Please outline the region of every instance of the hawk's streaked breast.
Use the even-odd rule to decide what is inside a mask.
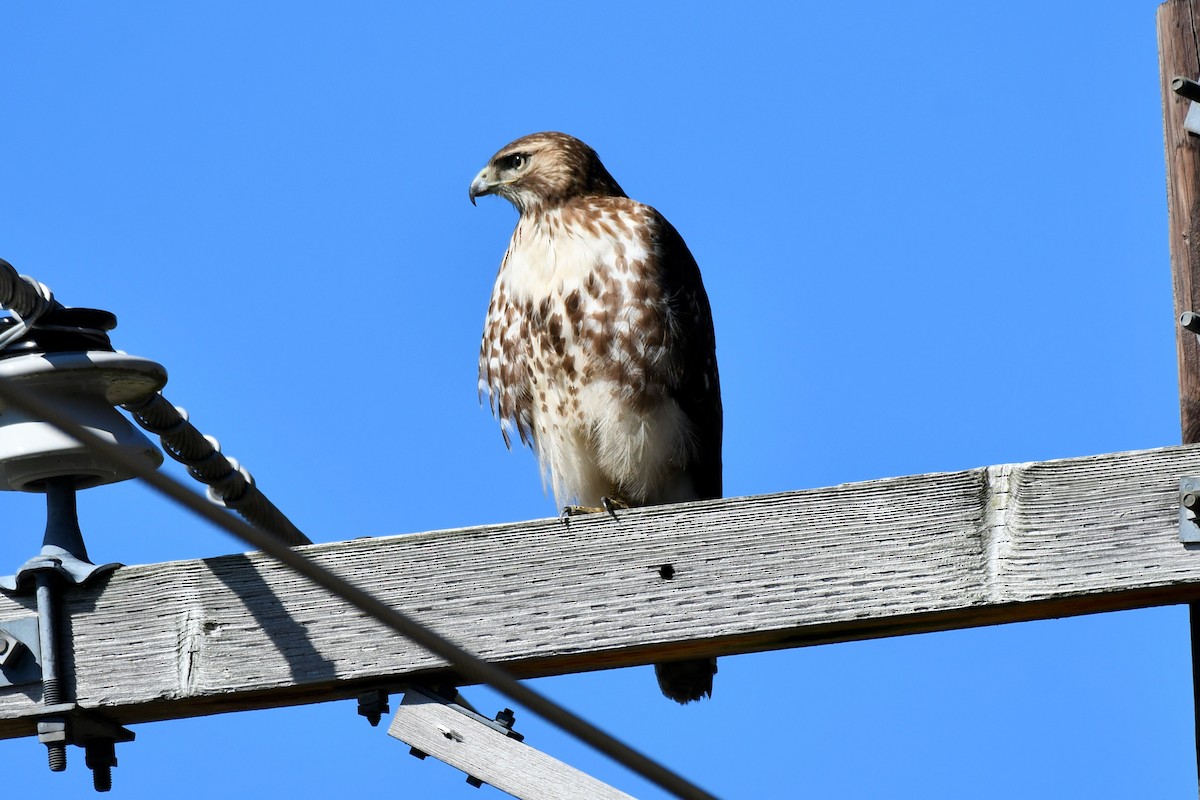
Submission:
[[[515,425],[521,440],[533,445],[560,505],[569,502],[598,506],[605,495],[638,505],[663,493],[689,500],[680,472],[687,463],[693,435],[688,420],[669,393],[681,368],[672,357],[673,319],[656,266],[655,237],[660,218],[654,210],[625,198],[591,198],[519,222],[498,274],[487,318],[480,362],[480,390],[489,394],[499,416]]]

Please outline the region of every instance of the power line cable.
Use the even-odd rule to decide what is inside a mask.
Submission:
[[[140,401],[121,405],[142,428],[159,436],[164,451],[176,461],[188,467],[189,474],[198,481],[207,485],[206,497],[215,504],[234,510],[254,526],[272,534],[291,546],[312,544],[311,540],[259,490],[249,472],[235,460],[224,455],[217,440],[203,434],[190,422],[184,409],[174,406],[158,392]]]

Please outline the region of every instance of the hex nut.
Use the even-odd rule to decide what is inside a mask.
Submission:
[[[20,657],[25,647],[23,642],[4,631],[0,630],[0,667],[7,667],[13,665]]]

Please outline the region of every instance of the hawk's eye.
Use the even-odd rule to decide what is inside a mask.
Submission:
[[[505,158],[505,169],[520,170],[528,163],[528,157],[524,154],[515,154]]]

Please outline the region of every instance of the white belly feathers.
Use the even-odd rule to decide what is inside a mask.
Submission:
[[[496,281],[481,352],[480,387],[499,407],[500,416],[529,436],[558,503],[598,506],[603,496],[634,504],[688,500],[696,496],[682,471],[693,445],[689,421],[671,396],[670,321],[649,237],[635,232],[650,230],[655,218],[652,210],[626,199],[621,207],[559,209],[519,222]]]

